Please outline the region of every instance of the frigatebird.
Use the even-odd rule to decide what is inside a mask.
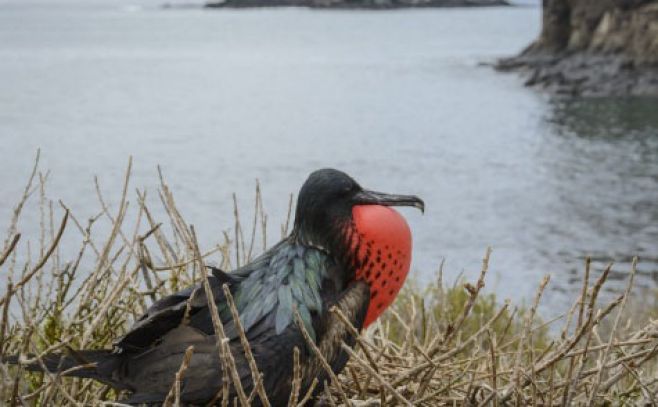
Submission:
[[[411,258],[411,232],[405,220],[391,206],[412,206],[424,211],[424,202],[416,196],[387,194],[366,190],[347,174],[334,169],[322,169],[311,173],[299,192],[293,229],[290,235],[248,264],[231,272],[214,269],[208,280],[245,391],[250,392],[254,386],[248,363],[222,287],[226,284],[234,297],[240,320],[262,377],[264,389],[272,406],[285,405],[290,397],[294,348],[298,348],[301,371],[301,394],[305,394],[315,377],[322,385],[328,378],[328,374],[306,343],[300,326],[303,326],[335,373],[343,369],[349,358],[341,343],[354,347],[355,339],[351,332],[331,309],[335,305],[359,331],[372,323],[392,302],[401,288],[409,269]],[[194,351],[181,386],[180,399],[184,404],[205,405],[222,393],[222,367],[216,347],[215,333],[203,285],[200,283],[155,302],[115,344],[112,350],[81,350],[64,354],[49,354],[42,359],[47,370],[54,372],[68,371],[67,375],[94,379],[131,394],[124,403],[158,405],[165,400],[188,346],[193,345]],[[42,364],[32,364],[27,369],[41,371]],[[295,324],[295,315],[300,315],[301,324]],[[230,398],[236,397],[232,386]]]

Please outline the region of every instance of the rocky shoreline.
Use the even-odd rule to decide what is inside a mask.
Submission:
[[[494,6],[505,6],[510,4],[505,0],[211,0],[205,4],[205,7],[212,8],[238,8],[261,7],[296,7],[319,8],[354,9],[383,9],[435,7],[471,7]]]
[[[642,96],[653,96],[658,97],[658,67],[647,65],[636,65],[633,60],[622,55],[589,53],[574,53],[562,55],[523,55],[498,61],[496,68],[501,71],[513,71],[520,72],[525,79],[525,85],[539,89],[555,95],[595,97]]]
[[[658,97],[658,0],[648,0],[546,0],[543,4],[543,25],[540,37],[518,56],[499,61],[496,68],[502,71],[518,71],[527,78],[526,85],[559,95],[604,97],[609,96],[647,96]]]

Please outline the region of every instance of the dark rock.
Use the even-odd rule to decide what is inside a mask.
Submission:
[[[593,96],[658,96],[658,0],[545,0],[543,4],[543,25],[540,37],[518,56],[499,61],[496,68],[505,71],[522,71],[528,78],[525,84],[558,94]]]
[[[374,9],[409,8],[414,7],[453,7],[476,6],[493,6],[510,5],[506,0],[210,0],[205,7],[220,8],[263,7],[287,6],[321,8],[351,8]]]

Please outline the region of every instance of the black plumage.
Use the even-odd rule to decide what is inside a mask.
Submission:
[[[305,393],[316,376],[322,385],[328,376],[309,349],[293,317],[293,310],[297,309],[306,328],[335,372],[339,372],[348,360],[340,345],[343,340],[352,347],[355,340],[346,328],[329,309],[335,305],[347,316],[355,327],[361,329],[369,303],[370,293],[366,283],[353,280],[356,265],[345,229],[351,221],[351,206],[364,202],[358,200],[364,191],[352,178],[339,171],[327,169],[312,173],[299,193],[294,228],[290,235],[250,263],[230,273],[214,269],[208,279],[245,391],[250,392],[253,387],[250,371],[222,286],[227,284],[233,296],[256,362],[263,375],[264,387],[273,406],[285,405],[289,399],[293,367],[293,348],[299,348],[303,376],[301,393]],[[132,394],[124,402],[135,404],[159,404],[165,399],[188,346],[194,345],[194,352],[181,388],[181,401],[188,404],[205,404],[216,398],[222,387],[222,374],[209,307],[203,285],[201,283],[156,301],[124,336],[117,340],[113,349],[77,351],[66,355],[52,354],[43,359],[49,371],[60,371],[91,362],[94,366],[73,371],[69,375],[95,379]],[[33,365],[28,369],[41,370],[41,366]],[[235,396],[231,386],[231,399]]]

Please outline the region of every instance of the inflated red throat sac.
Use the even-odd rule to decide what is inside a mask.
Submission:
[[[365,328],[375,321],[387,307],[392,304],[404,283],[410,268],[412,249],[412,240],[410,228],[404,218],[394,209],[390,207],[377,205],[359,205],[352,208],[354,231],[359,238],[354,247],[359,265],[355,276],[355,280],[366,281],[370,286],[371,298],[364,324]]]

